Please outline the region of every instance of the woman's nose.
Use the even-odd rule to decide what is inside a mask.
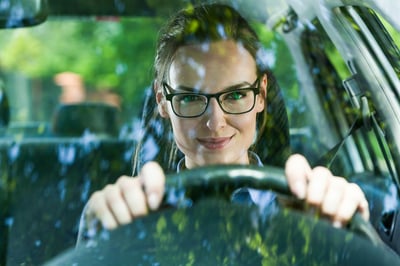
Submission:
[[[224,112],[221,108],[217,101],[217,99],[211,98],[205,114],[207,120],[206,124],[208,128],[212,131],[216,131],[226,126],[225,114]]]

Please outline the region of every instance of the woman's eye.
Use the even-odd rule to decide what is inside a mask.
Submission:
[[[238,91],[234,91],[229,93],[224,97],[224,99],[229,100],[239,100],[246,96],[246,92]]]
[[[185,104],[194,102],[199,101],[201,101],[201,97],[197,95],[193,95],[189,94],[191,95],[185,95],[177,96],[178,98],[178,102]]]

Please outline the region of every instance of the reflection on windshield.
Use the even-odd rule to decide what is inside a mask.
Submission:
[[[11,114],[13,122],[24,121],[49,121],[55,105],[63,103],[94,102],[104,102],[119,107],[129,112],[130,118],[139,112],[140,102],[144,90],[149,84],[153,50],[147,48],[152,47],[157,34],[159,24],[158,20],[142,19],[121,19],[121,21],[99,21],[88,20],[48,21],[39,27],[0,32],[0,43],[2,50],[0,54],[1,66],[7,91],[13,107]],[[131,30],[136,28],[146,29],[135,34],[134,38],[125,38]],[[124,100],[121,107],[121,97]]]
[[[230,203],[215,199],[200,200],[193,208],[174,210],[165,210],[135,221],[131,224],[110,232],[105,231],[97,239],[82,245],[76,250],[71,250],[57,257],[45,265],[65,265],[94,263],[113,264],[121,264],[178,265],[184,264],[215,265],[350,265],[392,265],[397,262],[397,258],[385,246],[375,246],[360,236],[348,233],[344,230],[332,228],[328,222],[318,220],[289,209],[285,209],[273,214],[261,212],[256,206],[249,207],[244,205]]]
[[[151,72],[154,55],[154,43],[162,21],[157,19],[137,18],[124,18],[108,20],[86,19],[51,19],[38,27],[0,32],[0,60],[1,74],[10,103],[11,123],[5,131],[6,142],[2,146],[2,173],[9,173],[5,178],[7,200],[7,208],[4,215],[9,227],[7,253],[11,265],[29,261],[35,264],[47,259],[75,243],[79,215],[88,196],[94,191],[114,181],[117,176],[132,173],[131,158],[136,142],[145,134],[143,146],[143,161],[163,157],[160,161],[167,161],[169,149],[164,144],[170,142],[172,135],[166,136],[165,119],[154,120],[155,110],[151,110],[143,119],[151,122],[149,132],[142,128],[143,121],[137,122],[133,119],[140,114],[144,99],[154,99],[151,87]],[[281,37],[266,30],[263,24],[254,24],[266,48],[260,51],[262,60],[273,68],[288,104],[289,116],[293,122],[308,111],[301,102],[305,96],[298,92],[296,73],[291,67],[292,59]],[[271,89],[268,95],[273,96],[280,108],[284,108],[282,95]],[[270,103],[269,108],[273,111],[282,111]],[[168,169],[177,169],[174,164]],[[201,75],[201,69],[194,69]],[[275,160],[282,162],[281,157]],[[31,217],[37,217],[33,222]]]
[[[6,247],[7,265],[15,265],[27,262],[37,265],[69,247],[75,244],[80,214],[91,193],[95,190],[114,180],[114,177],[131,172],[130,156],[133,152],[134,147],[131,141],[100,140],[96,138],[85,137],[77,139],[58,139],[54,141],[50,139],[39,141],[32,140],[13,144],[8,151],[8,164],[4,166],[4,156],[1,161],[2,175],[7,174],[10,178],[6,192],[10,196],[2,207],[3,217],[7,227],[7,241],[0,244],[2,249]],[[9,171],[3,171],[7,166]]]
[[[143,160],[147,161],[157,156],[167,157],[164,143],[169,142],[162,120],[152,120],[154,112],[143,118],[150,120],[151,134],[143,128],[143,122],[135,119],[147,106],[143,99],[154,99],[151,87],[151,73],[154,55],[154,43],[162,21],[158,19],[140,18],[125,18],[106,20],[65,18],[60,20],[50,18],[38,27],[0,31],[0,73],[9,102],[11,122],[2,132],[0,163],[2,176],[1,194],[0,201],[5,202],[1,215],[7,223],[6,229],[8,242],[1,242],[9,264],[20,264],[30,260],[34,264],[39,264],[75,244],[79,218],[83,207],[92,192],[114,181],[117,176],[132,173],[131,159],[137,141],[147,133],[143,146]],[[255,25],[266,46],[263,58],[275,68],[276,74],[283,77],[280,85],[293,89],[295,83],[294,72],[289,75],[285,65],[275,64],[277,56],[290,63],[290,54],[281,47],[283,39],[265,30],[263,25]]]

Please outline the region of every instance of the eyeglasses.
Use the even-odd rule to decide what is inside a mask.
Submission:
[[[243,114],[249,112],[254,108],[255,104],[256,95],[260,93],[259,82],[259,78],[257,78],[255,82],[249,87],[232,89],[213,94],[195,93],[169,93],[166,91],[174,91],[166,82],[163,82],[163,87],[166,100],[171,102],[173,112],[179,117],[186,118],[192,118],[202,116],[207,108],[211,98],[215,98],[223,111],[228,114],[236,114],[234,115]]]

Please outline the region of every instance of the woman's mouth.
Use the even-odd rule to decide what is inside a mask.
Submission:
[[[200,144],[207,149],[212,150],[217,150],[222,149],[227,146],[232,138],[233,137],[219,137],[217,138],[199,138],[197,139]]]

